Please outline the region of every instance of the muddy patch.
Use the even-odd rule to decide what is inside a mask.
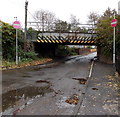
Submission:
[[[12,90],[8,92],[3,94],[2,97],[2,111],[5,111],[7,108],[12,107],[17,104],[17,102],[21,99],[33,98],[34,97],[38,95],[44,96],[47,92],[48,93],[55,91],[53,89],[52,90],[48,84],[47,86],[41,87],[32,87],[34,86],[29,87],[25,87],[20,89]]]
[[[78,80],[80,84],[85,85],[87,81],[85,78],[71,78],[74,80]]]

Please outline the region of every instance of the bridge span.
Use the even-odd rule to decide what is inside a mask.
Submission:
[[[37,39],[32,41],[35,42],[42,43],[46,44],[45,43],[51,44],[55,44],[70,45],[96,45],[96,41],[97,37],[95,33],[80,33],[76,32],[78,33],[73,32],[65,33],[55,33],[51,32],[53,33],[39,33]]]

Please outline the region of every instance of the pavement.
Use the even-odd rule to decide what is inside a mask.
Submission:
[[[89,79],[88,84],[86,90],[86,92],[84,96],[84,98],[80,106],[79,107],[77,115],[106,115],[106,117],[110,116],[110,115],[114,117],[115,116],[120,115],[120,108],[119,101],[120,87],[120,83],[115,75],[115,67],[114,69],[113,65],[109,65],[104,63],[95,62],[94,65],[92,75],[93,76]]]

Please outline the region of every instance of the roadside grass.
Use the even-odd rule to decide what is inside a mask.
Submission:
[[[1,69],[3,70],[8,69],[20,68],[30,66],[39,65],[37,64],[42,64],[52,61],[52,59],[50,58],[38,58],[34,60],[30,59],[26,59],[19,61],[19,62],[17,66],[15,62],[11,62],[4,60],[2,61],[2,65]]]

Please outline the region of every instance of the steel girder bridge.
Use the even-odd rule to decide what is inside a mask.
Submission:
[[[82,33],[76,33],[71,32],[67,33],[41,33],[39,34],[37,39],[33,41],[36,42],[46,44],[54,44],[69,45],[96,45],[96,39],[97,37],[95,33],[94,34],[92,33],[86,33],[88,34]]]

